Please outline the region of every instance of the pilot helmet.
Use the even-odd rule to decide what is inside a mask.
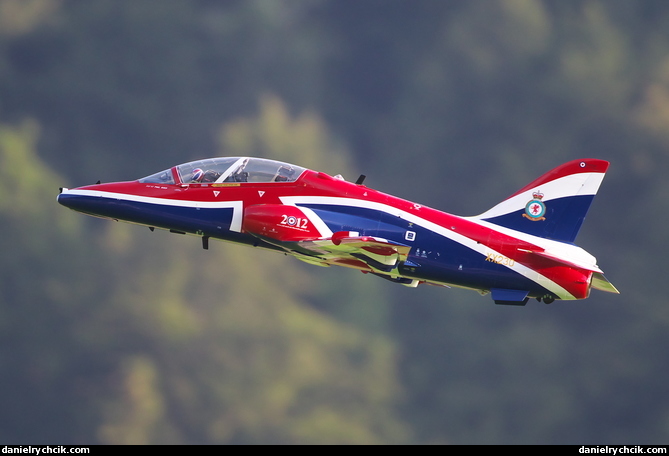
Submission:
[[[204,175],[205,174],[203,170],[199,168],[195,168],[193,171],[192,176],[192,180],[196,182],[200,182],[203,179]]]

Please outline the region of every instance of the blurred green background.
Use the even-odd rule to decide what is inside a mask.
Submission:
[[[669,190],[669,2],[659,0],[0,0],[0,442],[7,444],[183,443],[188,444],[322,443],[327,444],[666,444],[669,439],[669,315],[667,281]],[[82,216],[56,204],[58,188],[138,178],[183,162],[212,156],[249,154],[283,160],[352,179],[364,172],[370,187],[460,215],[477,215],[552,167],[574,158],[603,158],[613,163],[576,242],[598,257],[600,265],[622,295],[595,292],[585,301],[503,307],[473,292],[424,286],[412,290],[346,269],[310,267],[288,257],[218,242],[205,252],[197,239]]]

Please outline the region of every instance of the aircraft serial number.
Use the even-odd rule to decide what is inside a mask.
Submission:
[[[505,266],[512,267],[515,265],[515,260],[509,258],[505,256],[499,254],[488,252],[485,261],[503,265]]]
[[[282,215],[282,220],[279,224],[304,229],[308,229],[308,218],[302,218],[291,216],[284,215]]]

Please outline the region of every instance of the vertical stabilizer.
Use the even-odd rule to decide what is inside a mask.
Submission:
[[[581,159],[566,163],[546,173],[489,210],[473,218],[533,235],[565,242],[573,243],[609,166],[609,162],[597,159]]]

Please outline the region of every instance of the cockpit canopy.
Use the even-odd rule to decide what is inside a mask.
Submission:
[[[141,183],[176,184],[239,182],[263,183],[276,182],[293,182],[306,170],[305,168],[269,159],[246,157],[224,157],[199,160],[180,165],[140,179]]]

